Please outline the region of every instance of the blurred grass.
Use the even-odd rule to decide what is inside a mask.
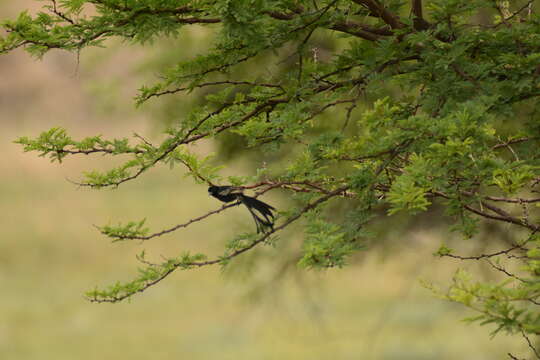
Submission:
[[[161,254],[173,256],[185,249],[219,254],[223,242],[234,233],[252,228],[251,219],[242,209],[233,209],[168,237],[145,243],[110,243],[91,226],[147,218],[149,226],[156,230],[182,222],[220,205],[206,195],[206,189],[183,178],[180,170],[157,169],[115,190],[94,191],[75,187],[65,179],[76,179],[82,170],[106,166],[99,157],[70,159],[60,166],[31,154],[23,154],[20,147],[11,142],[17,137],[34,135],[53,126],[64,126],[74,135],[152,133],[157,126],[129,106],[107,103],[104,112],[95,96],[96,86],[88,86],[88,81],[104,74],[130,79],[129,84],[137,83],[123,59],[131,58],[128,50],[123,51],[87,71],[84,55],[79,71],[74,56],[54,52],[42,62],[35,62],[19,51],[0,58],[0,154],[0,209],[2,229],[0,248],[0,359],[169,359],[175,357],[198,359],[430,359],[507,359],[506,352],[517,354],[527,351],[522,341],[501,335],[491,340],[487,329],[466,325],[459,320],[467,315],[463,308],[437,299],[418,283],[419,278],[443,282],[448,280],[457,266],[468,265],[434,258],[430,255],[440,242],[434,233],[402,234],[392,241],[394,256],[387,256],[381,249],[369,251],[350,267],[322,272],[296,271],[272,282],[273,258],[263,259],[263,268],[250,277],[226,276],[217,268],[175,273],[165,281],[129,302],[111,305],[88,303],[81,294],[96,285],[104,286],[118,280],[130,280],[139,265],[133,256],[144,249],[157,260]],[[2,1],[5,17],[17,10],[13,2]],[[279,249],[266,247],[257,252],[280,258]],[[282,236],[281,242],[299,242],[297,235]],[[21,1],[16,3],[19,9],[36,2]],[[89,58],[99,58],[101,49],[89,54]],[[124,85],[121,94],[118,99],[127,98]],[[255,286],[259,290],[257,298],[252,295]]]

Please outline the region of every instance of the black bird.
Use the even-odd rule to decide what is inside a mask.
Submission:
[[[276,209],[268,204],[249,196],[244,195],[241,188],[230,186],[215,186],[211,185],[208,189],[209,194],[221,201],[228,203],[237,200],[243,203],[250,212],[256,224],[257,229],[257,233],[264,232],[265,228],[273,229],[274,221],[274,214],[271,212]]]

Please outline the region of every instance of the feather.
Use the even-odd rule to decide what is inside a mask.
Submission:
[[[268,204],[249,196],[244,195],[241,188],[230,186],[210,186],[208,189],[209,194],[223,202],[231,202],[237,200],[241,201],[246,207],[252,216],[255,222],[257,230],[257,233],[264,232],[265,228],[273,229],[274,221],[274,215],[272,211],[275,211],[275,208]]]
[[[257,233],[264,232],[264,229],[267,228],[273,229],[274,221],[274,215],[271,210],[275,210],[272,206],[254,198],[241,194],[239,197],[242,202],[250,212],[256,224],[257,229]],[[256,210],[260,215],[255,212]]]

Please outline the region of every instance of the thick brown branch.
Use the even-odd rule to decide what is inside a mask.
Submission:
[[[394,32],[388,26],[378,27],[368,25],[351,21],[344,21],[343,24],[344,25],[350,28],[355,29],[360,29],[366,32],[383,36],[390,36],[394,35]],[[340,24],[342,23],[338,23],[336,24]]]
[[[181,24],[203,24],[220,23],[222,20],[218,18],[193,18],[195,17],[189,18],[185,18],[179,17],[178,19],[177,17],[177,22]]]
[[[347,33],[351,35],[355,36],[371,41],[376,41],[380,39],[380,35],[368,31],[364,29],[362,25],[348,21],[347,22],[343,21],[345,22],[340,22],[330,25],[329,28],[337,31]],[[390,31],[390,35],[392,34]]]
[[[417,18],[418,18],[422,19],[423,17],[422,0],[412,0],[412,7],[411,5],[412,10],[412,14]]]
[[[412,11],[413,17],[413,25],[416,30],[425,30],[429,28],[430,24],[423,18],[422,1],[423,0],[412,0],[411,13]]]
[[[506,147],[509,145],[519,143],[526,142],[535,138],[526,137],[522,137],[524,138],[519,138],[510,140],[504,143],[498,144],[492,147],[492,149],[497,149],[501,148]]]
[[[385,8],[383,4],[376,0],[353,0],[353,2],[365,7],[369,10],[372,16],[375,16],[380,18],[386,23],[393,29],[403,28],[404,24],[400,21],[398,16],[394,14]]]
[[[372,41],[377,41],[382,36],[388,36],[393,35],[393,32],[389,29],[385,27],[381,28],[367,25],[350,21],[338,21],[340,22],[326,24],[324,27],[333,30],[345,33]],[[300,15],[296,14],[273,12],[266,12],[266,14],[275,19],[280,20],[289,21]],[[308,27],[322,16],[318,16],[315,21],[312,21],[302,27]]]
[[[267,11],[263,13],[273,18],[279,20],[284,20],[286,21],[294,19],[296,15],[295,14],[276,12],[278,11]]]

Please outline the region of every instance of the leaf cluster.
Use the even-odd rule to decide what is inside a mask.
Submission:
[[[87,171],[78,185],[96,188],[114,187],[136,179],[160,164],[179,165],[199,184],[231,184],[255,192],[255,196],[280,190],[288,200],[275,227],[266,234],[242,234],[228,242],[224,254],[208,261],[204,255],[182,255],[158,264],[147,263],[135,281],[88,293],[93,301],[121,301],[163,280],[174,270],[226,263],[260,245],[282,241],[277,233],[299,219],[304,220],[304,239],[300,264],[311,269],[341,266],[362,248],[374,218],[399,213],[414,216],[431,211],[434,204],[443,208],[452,230],[473,239],[484,222],[510,224],[518,235],[529,233],[527,242],[514,241],[511,247],[496,253],[521,266],[519,276],[494,260],[495,255],[456,256],[449,247],[441,247],[437,255],[489,262],[494,270],[512,281],[495,285],[471,280],[464,272],[458,272],[445,298],[470,306],[481,314],[475,320],[496,324],[498,331],[538,333],[538,312],[519,303],[536,304],[539,262],[536,255],[540,197],[540,115],[537,104],[540,93],[540,17],[532,2],[476,0],[393,1],[369,0],[270,1],[266,0],[186,1],[146,0],[50,0],[44,10],[33,17],[24,11],[17,19],[1,23],[7,35],[0,38],[0,54],[21,47],[37,57],[57,48],[77,52],[89,46],[104,46],[110,37],[147,45],[166,36],[182,42],[183,27],[197,24],[212,31],[214,40],[208,51],[163,70],[155,83],[142,85],[135,100],[138,105],[191,92],[202,93],[200,103],[172,124],[156,145],[139,137],[106,140],[97,135],[76,142],[62,128],[51,129],[34,138],[22,137],[16,142],[55,161],[82,154],[125,155],[126,162],[105,172]],[[249,148],[260,151],[265,162],[252,172],[258,175],[223,178],[210,153],[199,157],[188,150],[190,145],[232,134]],[[233,203],[153,234],[139,221],[99,229],[114,240],[149,240],[174,232],[238,204]],[[334,46],[321,53],[316,40],[320,34],[336,37]],[[340,216],[334,209],[346,209],[355,216]]]

